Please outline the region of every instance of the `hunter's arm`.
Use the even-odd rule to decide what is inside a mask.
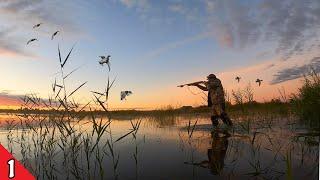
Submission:
[[[207,87],[205,86],[203,86],[199,84],[197,84],[193,85],[204,91],[208,91]]]

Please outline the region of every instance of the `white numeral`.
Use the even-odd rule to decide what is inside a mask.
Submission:
[[[9,166],[9,177],[10,179],[15,177],[15,172],[14,169],[15,171],[14,164],[15,163],[14,159],[10,159],[7,163]]]

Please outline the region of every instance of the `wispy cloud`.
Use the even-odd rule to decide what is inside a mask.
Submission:
[[[289,68],[284,69],[278,72],[275,76],[271,83],[271,84],[275,84],[283,82],[290,80],[296,79],[302,77],[302,76],[307,74],[312,70],[313,70],[317,73],[320,73],[320,57],[314,57],[310,62],[310,63],[300,66],[297,66]]]
[[[182,15],[186,20],[192,23],[198,23],[196,24],[203,23],[203,20],[201,20],[206,18],[201,17],[201,12],[200,10],[203,5],[203,3],[199,1],[196,1],[195,5],[193,1],[176,1],[178,2],[169,3],[168,8],[169,11],[175,13]],[[208,9],[213,8],[211,7],[209,8],[209,5],[208,8]],[[194,5],[191,5],[192,4]]]
[[[276,43],[275,52],[281,54],[284,59],[290,58],[294,54],[303,52],[308,49],[311,45],[317,41],[316,37],[320,24],[320,2],[315,0],[298,1],[290,0],[279,1],[277,0],[266,0],[253,2],[249,5],[240,1],[232,0],[228,0],[224,1],[214,1],[214,11],[210,12],[211,18],[208,22],[208,26],[212,31],[216,32],[216,37],[221,43],[230,47],[241,48],[255,45],[256,43],[266,41],[271,41]]]
[[[32,26],[38,23],[43,23],[43,27],[37,29],[37,35],[50,37],[53,31],[59,30],[68,37],[82,36],[84,34],[80,28],[76,24],[73,20],[73,15],[71,12],[75,11],[77,6],[78,8],[83,3],[66,3],[61,1],[39,0],[5,0],[0,2],[0,13],[1,15],[0,20],[1,24],[0,31],[0,49],[1,55],[20,56],[36,56],[25,48],[26,43],[29,39],[35,37],[25,37],[33,32]],[[70,12],[72,4],[74,9]]]
[[[0,30],[0,53],[1,55],[10,56],[26,56],[30,57],[35,55],[31,53],[27,51],[26,52],[25,45],[26,42],[25,42],[11,34],[12,29],[6,28],[8,29],[4,29]]]
[[[311,46],[319,45],[320,40],[316,37],[319,36],[320,18],[320,1],[314,0],[299,1],[289,0],[277,1],[279,0],[270,0],[254,1],[250,4],[235,0],[206,0],[202,1],[191,1],[187,3],[180,1],[169,4],[168,9],[172,12],[182,14],[189,21],[191,16],[198,21],[205,19],[206,27],[205,31],[214,33],[215,37],[220,44],[232,48],[246,48],[255,46],[258,43],[271,42],[275,43],[274,52],[281,55],[283,59],[287,59],[297,54],[301,54],[307,52]],[[200,9],[203,13],[195,13]]]
[[[173,12],[181,13],[182,14],[186,13],[187,11],[186,7],[181,4],[171,4],[173,5],[169,5],[169,10]]]
[[[190,37],[186,38],[182,40],[170,43],[163,46],[148,53],[143,56],[142,60],[150,60],[155,58],[161,55],[162,54],[177,48],[184,46],[193,42],[208,38],[212,37],[212,33],[203,33]]]
[[[215,0],[206,0],[204,1],[207,8],[207,11],[211,12],[212,11],[215,9]]]
[[[275,66],[275,64],[273,63],[268,65],[267,65],[264,70],[270,69],[271,68]]]
[[[217,41],[223,46],[240,49],[253,47],[259,43],[271,42],[275,45],[272,50],[274,54],[281,55],[282,59],[288,59],[297,54],[307,53],[311,47],[317,47],[320,41],[317,37],[319,36],[320,18],[320,1],[314,0],[297,1],[293,0],[267,0],[255,1],[248,3],[236,0],[219,0],[187,1],[163,1],[159,2],[144,0],[119,0],[122,4],[129,8],[146,9],[150,9],[147,13],[143,12],[144,17],[148,16],[153,17],[144,19],[152,19],[157,15],[157,19],[166,18],[165,11],[179,14],[191,23],[200,23],[203,27],[202,32],[207,31],[213,33]],[[181,18],[181,16],[177,16],[173,18]],[[157,11],[162,13],[155,14]]]
[[[1,2],[0,3],[0,12],[3,16],[2,15],[3,19],[7,20],[6,24],[12,26],[18,30],[24,29],[31,29],[34,24],[42,22],[48,27],[51,28],[63,27],[63,30],[67,33],[75,33],[81,31],[80,29],[72,20],[71,8],[70,5],[76,9],[77,6],[82,3],[75,4],[77,3],[66,3],[62,1],[38,0],[28,1],[30,0],[6,0]]]
[[[274,53],[271,52],[273,51],[264,51],[257,53],[258,54],[254,57],[257,59],[263,59],[269,57],[271,57]]]
[[[130,8],[136,8],[138,10],[147,10],[150,6],[150,4],[148,0],[119,0],[120,2],[121,3],[127,7]]]

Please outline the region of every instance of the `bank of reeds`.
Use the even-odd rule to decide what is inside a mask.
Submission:
[[[297,94],[292,96],[291,102],[294,108],[294,112],[300,117],[301,121],[319,130],[320,118],[320,110],[319,112],[320,106],[320,76],[314,71],[313,70],[310,74],[305,76],[304,79],[304,83],[302,87],[299,90]]]

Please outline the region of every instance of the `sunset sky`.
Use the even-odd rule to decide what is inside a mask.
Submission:
[[[59,76],[58,43],[62,51],[62,57],[66,56],[71,47],[76,45],[65,69],[67,73],[78,67],[80,68],[67,79],[69,93],[83,82],[89,81],[74,97],[83,104],[93,98],[91,91],[103,91],[106,86],[107,76],[116,79],[109,104],[110,108],[160,108],[169,105],[175,106],[190,105],[195,106],[204,103],[200,91],[194,88],[176,88],[178,84],[202,80],[210,73],[216,74],[228,92],[244,88],[250,84],[254,91],[254,98],[259,101],[266,101],[279,96],[279,89],[285,89],[287,94],[296,92],[302,81],[301,76],[310,70],[311,66],[320,73],[320,1],[316,0],[163,0],[95,0],[91,1],[83,0],[72,1],[58,0],[0,0],[0,108],[17,107],[20,95],[35,93],[46,99],[52,92],[51,85]],[[111,72],[98,64],[99,56],[111,54]],[[121,90],[130,90],[134,93],[124,101],[120,101]],[[257,78],[264,79],[260,88],[255,82]],[[55,39],[51,40],[52,32],[60,31]],[[39,40],[26,45],[27,41],[35,37]],[[235,76],[243,77],[239,84],[234,80]],[[43,23],[39,28],[33,29],[34,24]]]

